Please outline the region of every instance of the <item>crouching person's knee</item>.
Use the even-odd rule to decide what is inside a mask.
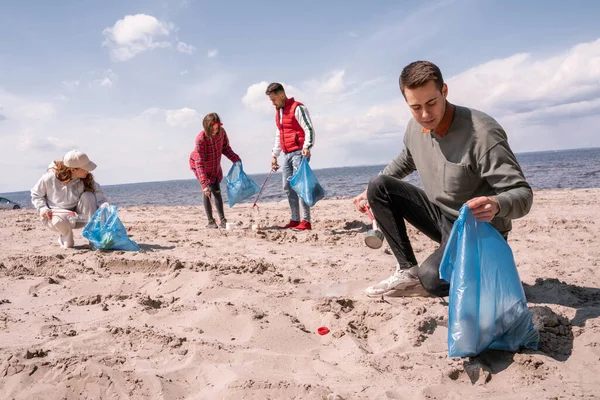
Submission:
[[[419,268],[419,279],[424,289],[433,296],[442,297],[448,296],[450,287],[449,283],[439,277],[439,266],[432,266],[428,268],[423,266]]]
[[[82,193],[79,199],[77,206],[77,210],[76,210],[78,214],[91,215],[97,210],[97,199],[95,193],[87,191]]]
[[[373,203],[377,201],[377,199],[381,197],[381,194],[385,191],[386,183],[388,176],[381,174],[376,177],[370,180],[367,189],[367,198],[369,203]]]
[[[60,216],[53,216],[52,220],[51,221],[51,226],[53,230],[64,236],[68,235],[72,228],[69,220]]]
[[[94,193],[92,192],[86,191],[81,194],[79,201],[84,204],[89,205],[95,205],[96,203],[96,197]]]

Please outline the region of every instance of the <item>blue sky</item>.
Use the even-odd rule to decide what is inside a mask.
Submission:
[[[3,2],[0,13],[0,136],[0,192],[30,189],[49,163],[73,148],[82,149],[100,166],[95,173],[98,182],[105,184],[192,178],[187,161],[204,114],[215,111],[221,115],[233,146],[249,172],[267,172],[275,130],[273,109],[264,93],[267,83],[277,80],[309,108],[315,126],[316,142],[311,162],[313,168],[386,163],[399,152],[405,127],[410,116],[396,83],[403,66],[419,58],[432,61],[439,65],[449,85],[449,101],[488,112],[503,125],[515,152],[600,146],[600,32],[597,28],[600,2],[590,1],[409,1],[306,0],[302,2],[264,1],[135,0],[121,1],[20,1]]]

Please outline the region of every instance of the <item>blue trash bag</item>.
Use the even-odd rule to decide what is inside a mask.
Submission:
[[[450,283],[448,335],[448,351],[450,357],[460,357],[475,356],[487,349],[493,349],[515,352],[521,347],[537,349],[539,340],[539,333],[533,326],[532,315],[528,307],[521,281],[517,270],[511,249],[506,241],[498,231],[487,222],[478,222],[468,207],[464,204],[449,236],[440,267],[440,277]]]
[[[110,205],[97,210],[82,231],[82,235],[94,245],[95,249],[133,251],[139,251],[140,247],[128,237],[126,229],[118,217],[117,206]]]
[[[260,188],[243,170],[241,160],[233,164],[226,177],[228,203],[231,209],[236,204],[257,194],[260,192]]]
[[[304,156],[297,171],[290,179],[290,186],[304,202],[304,203],[310,207],[314,206],[317,202],[326,196],[326,192],[320,184],[316,176],[310,167],[307,159]]]

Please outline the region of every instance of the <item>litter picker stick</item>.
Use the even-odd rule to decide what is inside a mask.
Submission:
[[[376,221],[370,209],[370,207],[367,211],[368,215],[372,222],[372,225],[374,230],[378,230],[377,222]]]
[[[271,169],[260,190],[256,198],[252,207],[253,209],[256,208],[258,212],[259,210],[259,208],[257,204],[259,198],[262,193],[267,182],[272,174],[275,170],[273,169]]]

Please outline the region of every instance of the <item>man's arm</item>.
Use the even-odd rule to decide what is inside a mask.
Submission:
[[[314,144],[315,138],[315,134],[313,125],[308,111],[306,107],[302,105],[297,105],[295,112],[295,118],[299,123],[303,130],[305,134],[305,138],[303,146],[304,149],[311,149]]]
[[[282,150],[280,139],[280,132],[278,128],[277,127],[276,132],[275,139],[272,151],[272,156],[273,158],[277,158],[281,154]],[[280,110],[276,110],[278,117],[279,119],[280,117]]]
[[[401,179],[409,175],[416,170],[413,158],[407,146],[406,146],[408,131],[408,126],[404,136],[404,147],[401,151],[385,168],[381,173],[382,174],[393,176],[399,179]],[[370,207],[367,200],[367,189],[352,200],[357,210],[363,213]]]
[[[382,172],[382,174],[393,176],[399,179],[403,179],[405,177],[409,175],[416,170],[412,156],[409,151],[405,146],[398,155],[386,166]]]
[[[496,216],[504,218],[515,219],[525,216],[530,210],[533,200],[533,192],[530,186],[527,182],[515,156],[508,144],[504,131],[498,133],[503,139],[497,142],[482,155],[478,161],[479,174],[488,181],[496,193],[496,198],[499,206],[499,210]]]
[[[415,164],[407,144],[409,133],[410,125],[411,121],[407,127],[404,136],[403,142],[404,146],[400,153],[388,164],[382,172],[382,174],[393,176],[399,179],[403,179],[405,177],[409,175],[416,170]]]

